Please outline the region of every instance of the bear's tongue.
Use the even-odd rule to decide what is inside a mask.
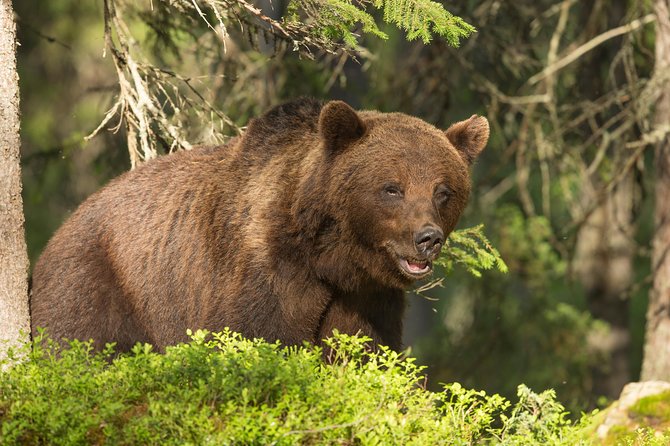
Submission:
[[[407,263],[409,270],[416,273],[422,272],[425,270],[427,263],[425,262],[413,262],[408,260]]]

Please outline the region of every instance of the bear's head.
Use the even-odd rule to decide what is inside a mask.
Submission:
[[[357,112],[342,101],[331,101],[321,109],[318,124],[323,159],[307,194],[312,195],[311,206],[319,211],[310,216],[307,226],[311,225],[317,255],[314,267],[321,278],[345,289],[355,289],[371,281],[394,288],[403,288],[431,273],[432,265],[465,208],[470,190],[469,167],[486,145],[489,134],[488,120],[477,115],[455,124],[444,132],[417,118],[398,113]]]

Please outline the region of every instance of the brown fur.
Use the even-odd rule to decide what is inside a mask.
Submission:
[[[400,347],[404,304],[403,289],[416,280],[399,267],[399,257],[424,262],[434,259],[441,244],[421,254],[414,236],[427,225],[441,229],[445,237],[455,226],[469,195],[468,166],[483,148],[489,135],[487,120],[474,116],[444,132],[418,119],[398,113],[356,112],[340,101],[323,104],[305,99],[278,106],[252,122],[244,136],[223,147],[176,153],[151,162],[116,179],[85,201],[53,237],[34,268],[31,306],[33,327],[45,327],[54,338],[95,339],[98,346],[115,340],[122,351],[141,340],[161,347],[185,340],[187,327],[219,331],[226,326],[247,336],[281,340],[284,344],[317,343],[335,328],[350,334],[360,332],[396,349]]]

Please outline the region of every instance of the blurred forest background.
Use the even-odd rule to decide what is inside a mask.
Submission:
[[[478,29],[456,49],[439,37],[426,46],[421,40],[409,42],[396,27],[383,28],[387,40],[367,34],[352,56],[343,51],[300,51],[265,36],[261,28],[229,26],[225,50],[218,35],[191,11],[166,10],[159,1],[117,2],[118,13],[126,20],[130,47],[142,45],[141,57],[160,69],[140,72],[170,98],[172,88],[188,91],[198,107],[187,101],[170,105],[180,137],[171,142],[156,133],[156,145],[166,152],[190,145],[220,143],[269,106],[300,95],[344,100],[356,107],[414,114],[442,128],[476,113],[489,117],[492,131],[491,142],[474,169],[473,196],[460,228],[484,222],[486,233],[509,266],[509,273],[487,272],[480,279],[458,269],[444,279],[441,287],[409,296],[410,311],[406,326],[406,342],[420,363],[428,365],[429,386],[452,381],[510,396],[522,382],[537,390],[552,388],[569,407],[583,409],[617,397],[623,385],[640,377],[650,272],[654,190],[653,155],[649,142],[654,96],[654,31],[651,2],[628,0],[472,0],[444,2],[446,8]],[[111,178],[154,154],[143,150],[141,138],[129,148],[125,125],[112,132],[120,118],[106,113],[118,110],[119,74],[114,55],[105,45],[103,1],[53,0],[15,0],[18,27],[22,125],[22,161],[27,238],[30,260],[34,262],[50,236],[77,205]],[[254,2],[266,17],[278,20],[291,13],[285,1]],[[101,131],[88,138],[108,115]]]

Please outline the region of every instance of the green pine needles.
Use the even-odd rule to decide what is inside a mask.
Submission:
[[[357,47],[360,35],[354,30],[358,29],[364,34],[369,34],[386,40],[389,36],[381,31],[373,15],[368,12],[366,5],[381,10],[384,22],[391,24],[406,32],[408,41],[419,39],[426,44],[430,43],[436,35],[442,37],[452,46],[458,47],[462,39],[469,37],[476,29],[462,19],[448,12],[441,3],[430,0],[367,0],[355,2],[351,0],[293,0],[289,5],[288,22],[301,20],[301,15],[305,14],[310,20],[303,20],[313,23],[312,32],[320,37],[331,41],[341,39],[349,49]]]
[[[449,237],[441,255],[435,263],[445,269],[447,273],[451,272],[455,265],[462,266],[470,273],[476,277],[481,277],[483,270],[489,270],[494,268],[503,273],[507,272],[508,268],[497,249],[493,247],[482,231],[485,225],[481,224],[476,226],[452,232]]]
[[[476,29],[459,17],[455,16],[446,10],[442,4],[431,0],[373,0],[374,6],[383,10],[384,21],[393,24],[407,32],[408,40],[420,39],[426,44],[432,40],[434,34],[441,36],[452,46],[459,47],[461,39],[469,37]]]

